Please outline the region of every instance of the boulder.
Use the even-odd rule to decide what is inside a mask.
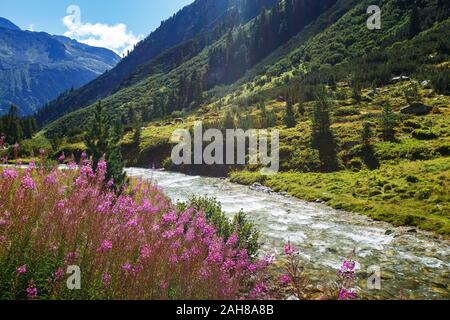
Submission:
[[[424,104],[420,103],[414,103],[412,104],[407,106],[401,109],[400,112],[403,114],[407,114],[420,116],[421,115],[425,115],[429,114],[432,110],[433,108]]]
[[[431,86],[431,81],[429,80],[425,80],[421,82],[421,86],[424,88],[430,88]]]
[[[392,78],[391,82],[392,81],[394,83],[396,83],[410,80],[410,78],[406,76],[400,76]]]

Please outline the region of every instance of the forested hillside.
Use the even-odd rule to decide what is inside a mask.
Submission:
[[[80,89],[63,95],[43,108],[37,115],[38,123],[45,124],[65,114],[92,104],[99,99],[104,98],[121,88],[127,87],[150,76],[160,73],[167,72],[199,54],[204,48],[217,40],[227,31],[255,17],[264,6],[271,7],[277,0],[198,0],[186,7],[169,19],[162,22],[160,27],[149,35],[146,39],[136,45],[133,51],[118,64],[114,69],[98,78],[91,83]]]

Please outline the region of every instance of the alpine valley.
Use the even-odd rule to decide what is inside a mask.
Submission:
[[[48,215],[62,225],[67,214],[80,214],[80,234],[69,250],[100,263],[91,269],[90,292],[83,292],[76,298],[235,299],[407,299],[448,299],[450,254],[450,0],[195,0],[163,22],[122,59],[107,50],[89,47],[66,38],[20,30],[7,20],[0,20],[0,109],[5,115],[0,118],[0,158],[11,165],[44,163],[43,169],[61,162],[69,169],[81,163],[80,171],[52,170],[53,178],[44,177],[44,170],[36,169],[37,187],[30,182],[29,168],[20,174],[8,172],[0,186],[0,196],[7,200],[6,212],[15,211],[15,199],[46,187],[48,180],[64,185],[55,189]],[[261,174],[261,164],[241,164],[173,164],[172,150],[182,139],[173,136],[179,128],[191,133],[199,121],[204,131],[211,128],[222,134],[231,129],[279,131],[280,143],[270,151],[279,153],[279,172],[269,175]],[[24,263],[17,261],[0,287],[15,293],[17,267]],[[273,262],[269,253],[284,246],[282,257],[268,273],[258,273]],[[208,314],[209,309],[185,309],[178,312]],[[203,251],[203,260],[191,246],[191,239]],[[369,279],[382,284],[380,290],[371,290]],[[66,238],[56,226],[53,241]],[[73,298],[68,292],[61,292],[63,298]],[[152,186],[144,188],[141,178]],[[90,224],[99,225],[98,234]],[[203,147],[214,141],[206,138]],[[3,260],[0,240],[0,267]]]

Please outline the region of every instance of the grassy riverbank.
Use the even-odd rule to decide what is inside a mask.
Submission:
[[[230,175],[232,182],[248,185],[259,183],[269,187],[278,192],[284,191],[295,197],[309,201],[321,200],[335,208],[366,215],[373,219],[389,222],[396,226],[414,226],[427,231],[432,231],[445,236],[450,236],[450,209],[449,205],[450,159],[446,157],[427,161],[403,162],[396,165],[386,165],[379,169],[371,171],[341,171],[327,174],[323,173],[304,173],[296,172],[282,173],[271,176],[263,176],[258,173],[246,171],[235,172]]]

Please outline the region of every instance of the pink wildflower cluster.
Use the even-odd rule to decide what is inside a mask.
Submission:
[[[4,273],[14,275],[0,293],[0,299],[13,296],[31,299],[45,299],[48,292],[52,298],[65,299],[74,299],[73,293],[65,289],[65,271],[69,265],[80,265],[82,274],[82,290],[76,293],[76,298],[85,299],[95,298],[122,299],[213,299],[266,298],[268,289],[265,282],[268,263],[267,259],[253,261],[245,248],[238,248],[238,235],[233,235],[225,240],[217,234],[215,227],[206,219],[205,214],[192,209],[180,212],[155,185],[135,180],[129,188],[119,195],[105,187],[106,162],[99,163],[97,172],[94,172],[85,154],[80,167],[72,165],[69,170],[45,169],[34,164],[25,170],[0,169],[0,239],[0,261],[10,261]],[[18,258],[7,260],[6,256]]]
[[[352,260],[351,255],[349,258],[345,259],[342,265],[337,273],[339,291],[338,296],[338,300],[353,300],[357,298],[356,290],[354,289],[356,276],[355,273],[356,265],[355,261]]]

